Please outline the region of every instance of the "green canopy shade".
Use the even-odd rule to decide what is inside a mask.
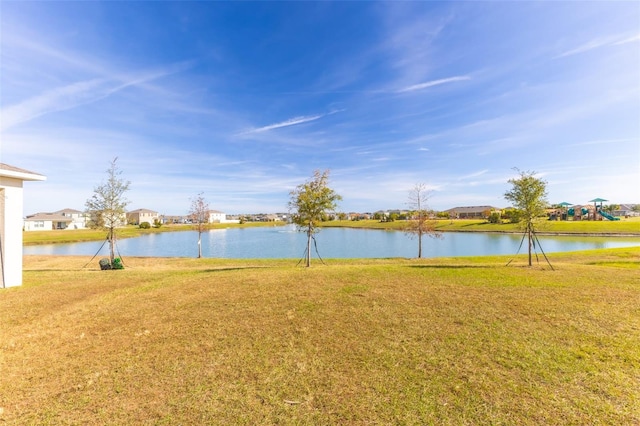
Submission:
[[[565,207],[573,205],[573,203],[566,202],[562,202],[557,205]]]
[[[595,198],[595,199],[588,201],[591,202],[605,202],[609,200],[599,198]]]

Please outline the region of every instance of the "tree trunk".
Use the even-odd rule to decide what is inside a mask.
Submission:
[[[114,251],[115,241],[114,242],[115,234],[114,229],[113,227],[109,229],[109,233],[110,253],[110,264],[113,265],[115,257],[115,249]]]
[[[418,258],[422,258],[422,232],[419,232],[418,235],[418,247],[419,245],[418,252]]]
[[[201,236],[201,232],[199,232],[198,237],[198,258],[201,258],[202,256]]]
[[[307,252],[306,267],[310,267],[311,261],[310,263],[311,255],[311,242],[312,230],[312,226],[310,222],[307,233],[308,238],[307,245]]]
[[[533,243],[532,234],[532,230],[530,226],[529,225],[528,232],[528,266],[532,267],[532,241]]]

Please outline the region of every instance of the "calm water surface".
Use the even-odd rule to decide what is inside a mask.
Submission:
[[[212,230],[202,234],[202,249],[204,257],[225,258],[304,258],[306,246],[306,235],[291,226],[281,227],[237,228]],[[412,239],[402,232],[394,231],[354,229],[348,228],[324,228],[315,237],[317,245],[312,247],[312,256],[326,258],[384,258],[397,257],[412,258],[417,256],[417,239]],[[482,233],[448,233],[442,233],[442,239],[423,238],[423,257],[447,257],[487,255],[516,254],[523,235],[513,235]],[[121,256],[166,257],[197,257],[197,231],[183,231],[152,234],[117,241],[117,247]],[[605,248],[640,246],[640,237],[560,237],[538,236],[539,241],[545,253]],[[101,242],[24,246],[24,254],[68,255],[83,255],[108,254],[108,244]],[[520,252],[526,253],[526,241]]]

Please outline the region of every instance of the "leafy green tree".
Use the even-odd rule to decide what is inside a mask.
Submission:
[[[515,169],[519,174],[519,178],[513,178],[508,181],[513,187],[504,194],[505,199],[511,202],[514,207],[520,212],[521,226],[525,232],[528,239],[528,264],[532,267],[532,251],[535,226],[540,217],[545,215],[545,210],[548,204],[547,197],[546,181],[535,177],[535,172],[527,171],[522,171]]]
[[[298,229],[307,233],[306,267],[310,267],[311,253],[311,240],[314,234],[318,232],[318,225],[328,213],[336,210],[337,206],[337,202],[343,198],[328,186],[329,176],[329,169],[322,172],[316,169],[312,178],[306,182],[297,186],[290,194],[289,209],[292,214],[292,221],[297,225]]]
[[[620,209],[620,205],[616,204],[610,204],[602,207],[604,211],[605,211],[610,214],[613,214],[613,212]]]
[[[108,231],[108,238],[110,249],[110,261],[112,266],[115,258],[115,250],[116,228],[126,224],[126,213],[125,209],[129,202],[124,196],[125,192],[129,190],[130,182],[121,178],[122,171],[117,168],[117,156],[111,162],[107,174],[107,181],[104,183],[94,188],[94,193],[92,197],[85,202],[85,213],[89,219],[88,224],[91,228],[98,229],[102,229]]]
[[[502,217],[506,219],[511,223],[519,223],[521,220],[521,213],[518,209],[512,208],[507,208],[503,210],[503,212]]]
[[[423,236],[428,236],[434,238],[440,238],[441,234],[436,231],[436,220],[432,219],[430,216],[427,204],[430,194],[425,184],[419,182],[409,193],[409,198],[408,205],[412,211],[403,230],[408,235],[413,238],[415,236],[418,240],[418,258],[422,258],[422,244]]]
[[[489,214],[488,222],[494,224],[502,223],[501,222],[501,217],[500,212],[491,212],[490,216]]]
[[[202,258],[202,252],[201,235],[207,228],[209,221],[209,211],[210,211],[208,202],[204,198],[202,193],[199,193],[196,197],[191,200],[191,204],[188,216],[194,228],[198,233],[198,258]]]

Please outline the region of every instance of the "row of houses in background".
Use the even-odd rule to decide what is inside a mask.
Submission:
[[[75,229],[85,229],[87,225],[87,219],[84,212],[72,209],[64,209],[55,212],[47,213],[39,213],[28,216],[24,219],[24,231]],[[126,213],[126,219],[123,217],[123,224],[139,225],[146,222],[151,225],[158,224],[185,224],[192,223],[188,216],[172,216],[162,215],[152,210],[146,209],[138,209]],[[471,206],[457,207],[442,211],[439,215],[454,219],[486,219],[494,212],[502,212],[502,208],[486,206]],[[364,213],[352,212],[344,214],[342,218],[349,220],[364,220],[376,218],[402,217],[408,214],[407,210],[383,210],[373,213]],[[277,213],[273,214],[262,214],[244,215],[241,217],[248,221],[285,221],[289,218],[286,213]],[[209,210],[209,223],[239,223],[241,220],[240,216],[228,216],[224,213],[216,210]],[[640,212],[634,211],[634,205],[626,204],[613,212],[613,216],[639,216]]]
[[[88,220],[85,212],[73,209],[67,208],[54,212],[38,213],[27,216],[24,220],[23,228],[25,231],[77,229],[86,229]],[[123,224],[139,225],[146,222],[152,225],[157,223],[164,224],[177,224],[190,223],[188,216],[164,216],[152,210],[146,209],[138,209],[127,212],[123,220]],[[208,219],[209,223],[231,223],[238,222],[238,219],[228,218],[225,213],[215,210],[210,210]]]

